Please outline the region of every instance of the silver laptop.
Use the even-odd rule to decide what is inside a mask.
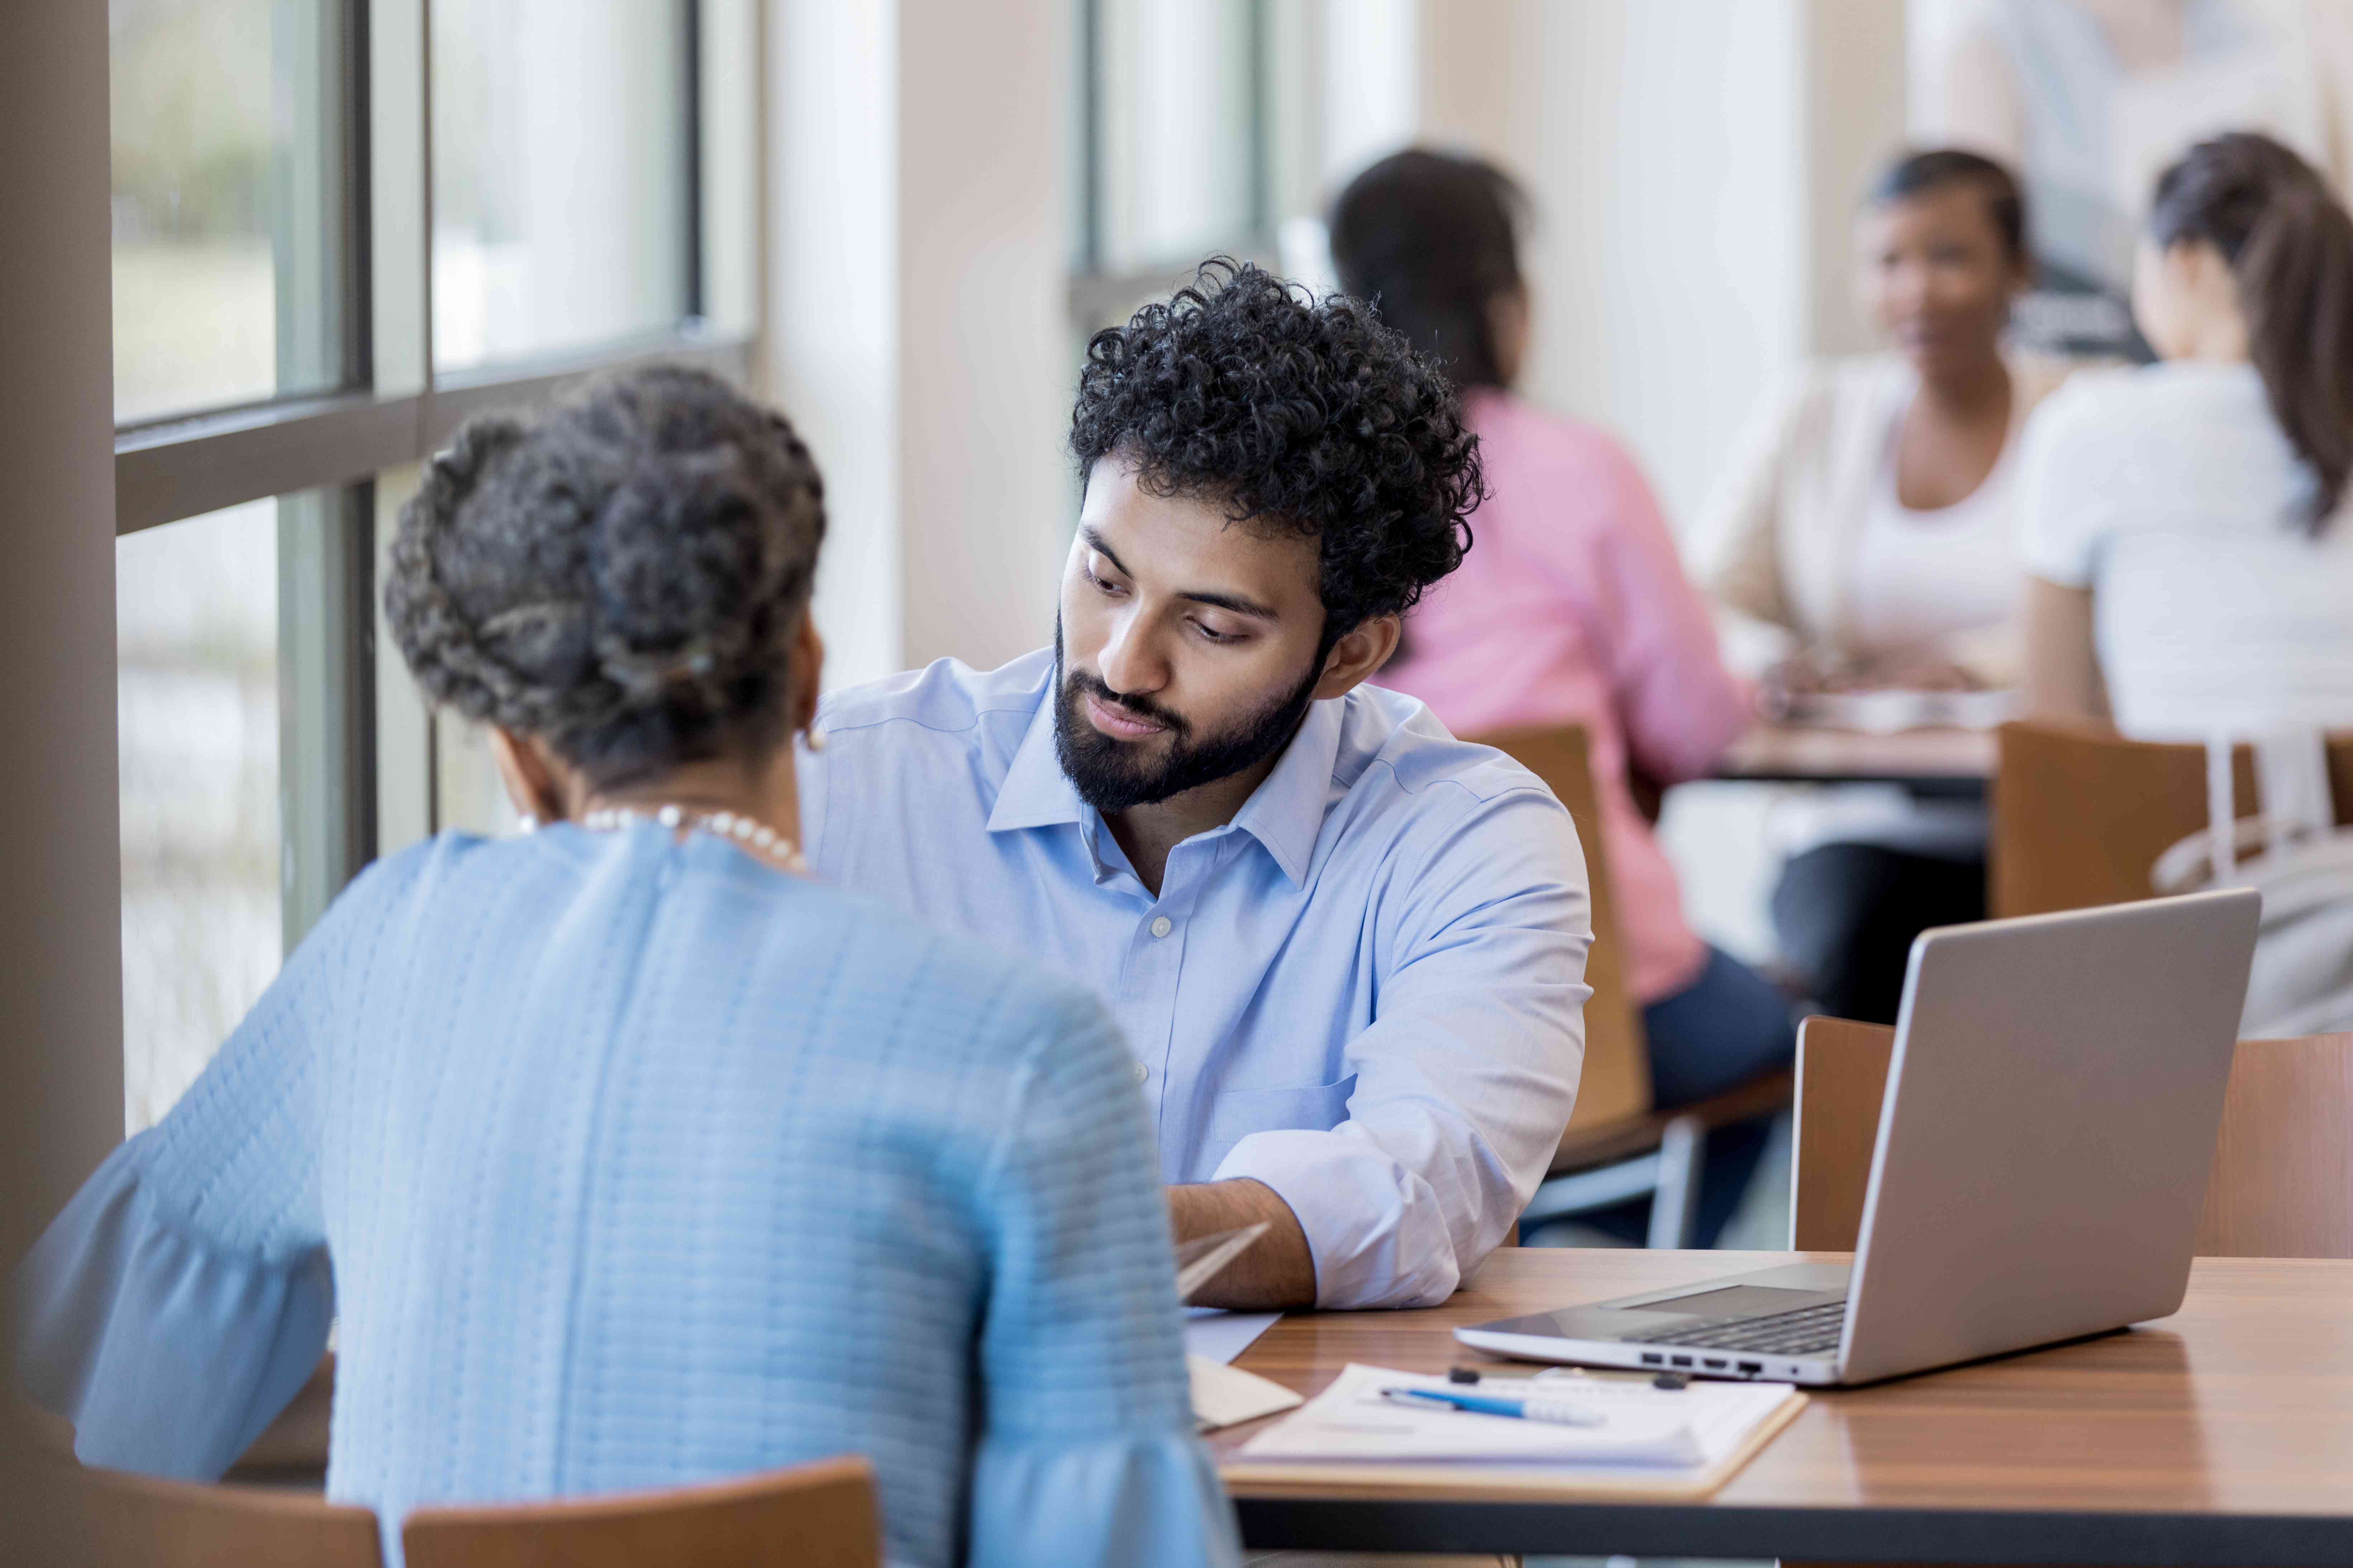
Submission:
[[[1511,1357],[1825,1385],[1864,1383],[2104,1331],[2172,1313],[2181,1302],[2220,1123],[2261,904],[2253,890],[2237,889],[1925,931],[1913,946],[1853,1264],[1801,1263],[1455,1331],[1463,1344]]]

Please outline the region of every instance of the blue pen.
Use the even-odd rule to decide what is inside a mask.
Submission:
[[[1384,1398],[1435,1404],[1461,1411],[1524,1419],[1572,1426],[1592,1427],[1605,1424],[1606,1416],[1578,1405],[1573,1400],[1553,1397],[1515,1398],[1392,1387],[1381,1390]]]

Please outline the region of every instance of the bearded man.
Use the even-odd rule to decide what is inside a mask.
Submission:
[[[1481,489],[1476,449],[1444,377],[1356,300],[1310,297],[1252,268],[1213,263],[1189,287],[1091,341],[1071,433],[1085,495],[1063,577],[1055,645],[985,674],[951,661],[834,696],[820,711],[827,749],[800,762],[804,847],[820,877],[893,900],[925,920],[1018,948],[1095,989],[1121,1023],[1156,1125],[1159,1162],[1179,1240],[1265,1220],[1271,1232],[1217,1282],[1215,1303],[1235,1307],[1412,1307],[1440,1302],[1507,1233],[1545,1172],[1571,1110],[1579,1074],[1590,913],[1584,864],[1567,813],[1536,778],[1495,751],[1458,742],[1417,701],[1366,684],[1397,648],[1404,613],[1461,563]]]

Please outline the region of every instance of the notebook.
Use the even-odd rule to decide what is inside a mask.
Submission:
[[[1801,1409],[1807,1397],[1785,1383],[1699,1383],[1661,1389],[1650,1376],[1552,1371],[1532,1377],[1488,1376],[1472,1389],[1436,1376],[1351,1363],[1328,1388],[1284,1420],[1252,1436],[1225,1468],[1231,1480],[1317,1484],[1468,1485],[1661,1497],[1702,1496],[1720,1486]],[[1598,1426],[1571,1426],[1400,1405],[1382,1395],[1394,1387],[1522,1397],[1533,1393],[1572,1401],[1601,1418]]]

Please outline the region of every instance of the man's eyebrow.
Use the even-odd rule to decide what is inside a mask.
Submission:
[[[1247,617],[1269,621],[1280,620],[1277,610],[1240,595],[1208,590],[1194,590],[1176,593],[1176,597],[1220,608]],[[1082,525],[1080,535],[1088,547],[1109,561],[1124,576],[1134,575],[1092,525]]]

